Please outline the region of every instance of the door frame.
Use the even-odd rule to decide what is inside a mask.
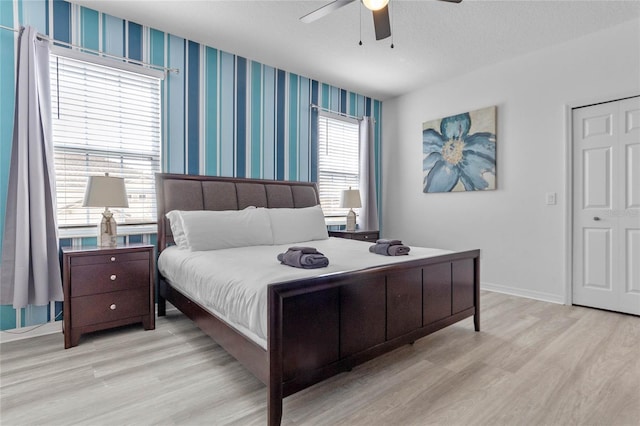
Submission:
[[[564,107],[565,159],[565,180],[563,189],[565,202],[563,210],[565,231],[564,236],[564,285],[565,289],[564,300],[564,305],[572,305],[573,261],[574,248],[573,245],[573,227],[574,223],[573,206],[574,185],[573,178],[573,117],[572,110],[576,108],[586,107],[594,105],[622,100],[638,96],[640,96],[640,92],[635,89],[626,93],[622,93],[617,95],[605,96],[583,99],[566,103]]]

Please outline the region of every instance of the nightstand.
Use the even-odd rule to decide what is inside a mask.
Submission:
[[[62,264],[64,297],[63,318],[65,349],[78,345],[80,336],[85,333],[141,322],[146,330],[155,329],[154,276],[155,267],[153,253],[154,245],[123,245],[113,248],[62,248]]]
[[[328,231],[330,237],[334,237],[364,241],[369,241],[373,243],[379,238],[379,231],[372,231],[363,230],[359,231]]]

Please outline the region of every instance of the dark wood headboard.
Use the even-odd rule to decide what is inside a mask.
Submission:
[[[249,206],[273,208],[299,208],[315,206],[320,203],[317,185],[311,182],[280,181],[210,176],[157,173],[155,176],[157,200],[158,252],[162,251],[167,245],[173,243],[173,238],[170,227],[165,215],[172,210],[241,210]]]

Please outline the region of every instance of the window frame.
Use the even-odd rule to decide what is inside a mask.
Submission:
[[[152,126],[155,133],[154,143],[157,139],[157,146],[151,147],[152,159],[147,162],[150,166],[152,183],[154,181],[153,174],[162,171],[163,143],[164,138],[162,121],[163,101],[162,89],[165,72],[160,70],[120,61],[114,59],[86,53],[73,49],[52,45],[49,56],[51,69],[55,68],[54,61],[58,57],[87,63],[91,66],[107,67],[117,72],[135,74],[158,80],[158,88],[156,102],[153,115],[157,114],[157,126]],[[118,219],[119,235],[156,233],[157,219],[153,213],[151,215],[147,214],[138,221],[122,222]],[[61,225],[58,214],[60,206],[56,205],[56,210],[59,238],[73,238],[95,235],[95,226],[92,220],[88,219],[86,223],[81,223]],[[84,150],[71,147],[60,148],[53,137],[53,149],[54,157],[63,149],[68,153],[74,150],[80,151]],[[138,154],[128,155],[126,151],[122,151],[121,158],[131,159],[135,157],[143,157]],[[94,156],[97,152],[89,147],[83,151]],[[101,213],[100,209],[91,209],[91,215],[97,215]],[[54,105],[52,105],[52,134],[54,125]],[[52,92],[57,89],[54,85],[54,78],[52,78]],[[52,104],[57,95],[52,93]],[[98,173],[88,171],[87,176]],[[155,203],[155,190],[153,186],[153,193]],[[56,182],[59,175],[56,170]],[[129,197],[131,192],[127,187]],[[111,209],[115,212],[120,209]]]
[[[318,179],[317,183],[322,206],[325,213],[325,218],[330,225],[339,225],[345,223],[347,213],[350,209],[338,207],[326,208],[322,203],[324,197],[322,195],[323,191],[321,179],[322,174],[321,171],[321,151],[324,145],[321,139],[321,127],[323,119],[330,120],[337,122],[341,122],[353,126],[356,133],[355,138],[356,151],[355,154],[355,165],[357,169],[356,177],[352,180],[351,185],[347,183],[339,186],[343,191],[349,187],[353,189],[359,189],[359,184],[361,171],[360,166],[360,121],[356,118],[333,112],[319,109],[317,118],[318,122],[318,160],[317,173]],[[337,196],[338,203],[340,198],[341,194],[334,194],[334,201]]]

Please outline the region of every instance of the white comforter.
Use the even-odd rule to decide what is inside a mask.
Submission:
[[[335,238],[329,239],[282,245],[244,247],[218,250],[193,252],[179,249],[175,246],[163,250],[158,260],[158,269],[171,284],[215,314],[225,320],[266,350],[267,324],[267,286],[271,284],[334,273],[351,271],[451,253],[447,250],[413,247],[407,256],[383,256],[368,252],[369,244],[359,241]],[[284,252],[292,245],[314,247],[328,258],[330,263],[328,267],[316,269],[303,269],[282,265],[277,259],[278,254]]]

